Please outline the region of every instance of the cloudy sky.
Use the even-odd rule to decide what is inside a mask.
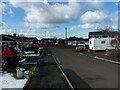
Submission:
[[[26,0],[26,2],[24,2],[24,0],[19,1],[19,2],[16,0],[6,0],[6,2],[1,2],[0,5],[0,34],[3,33],[10,34],[15,33],[23,35],[28,36],[38,37],[39,39],[44,38],[51,38],[55,37],[60,38],[65,38],[65,28],[67,28],[68,33],[68,37],[72,36],[81,37],[87,38],[89,32],[98,30],[99,29],[107,27],[113,30],[117,30],[118,26],[118,19],[119,21],[118,14],[120,12],[118,9],[119,4],[118,3],[117,1],[98,2],[98,0],[94,0],[94,3],[92,0],[88,0],[85,2],[81,2],[81,0],[79,0],[79,2],[74,0],[74,3],[72,0],[64,1],[66,2],[61,2],[60,0],[56,2],[53,0],[49,1],[45,0]]]

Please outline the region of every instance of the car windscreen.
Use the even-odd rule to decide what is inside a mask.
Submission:
[[[9,47],[9,49],[13,52],[17,52],[18,50],[14,47]]]
[[[77,45],[79,46],[75,46],[78,47],[84,47],[84,45]]]

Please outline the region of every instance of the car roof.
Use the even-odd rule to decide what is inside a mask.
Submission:
[[[10,46],[4,45],[0,45],[0,47],[13,47],[15,46]]]

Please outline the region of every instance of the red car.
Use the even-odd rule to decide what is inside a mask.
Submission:
[[[0,46],[0,55],[2,59],[2,66],[1,64],[2,68],[4,68],[8,67],[10,63],[14,63],[20,60],[21,54],[21,52],[15,47],[4,46]]]
[[[39,46],[36,46],[32,45],[34,46],[24,47],[23,50],[26,51],[35,51],[35,53],[38,53]]]
[[[80,51],[86,50],[85,49],[85,45],[83,44],[79,45],[77,45],[75,49],[77,51],[75,52]]]

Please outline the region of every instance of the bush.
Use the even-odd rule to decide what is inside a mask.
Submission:
[[[106,55],[110,57],[120,57],[120,50],[113,50],[108,52],[104,55]]]

